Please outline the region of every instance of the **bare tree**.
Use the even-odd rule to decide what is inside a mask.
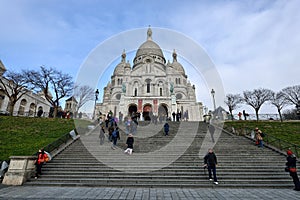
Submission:
[[[93,88],[87,85],[82,85],[84,86],[76,86],[74,90],[74,95],[76,98],[78,102],[77,109],[76,108],[76,113],[78,113],[79,109],[85,104],[89,101],[93,100],[94,98],[94,92]]]
[[[28,83],[26,79],[24,74],[22,73],[10,71],[8,71],[5,73],[6,75],[0,78],[0,85],[3,90],[5,94],[9,99],[9,107],[8,111],[10,115],[13,115],[14,107],[16,103],[22,96],[28,92],[30,88],[27,89],[28,85]]]
[[[284,92],[285,97],[289,103],[296,106],[297,107],[295,108],[300,107],[300,85],[296,85],[294,86],[287,87],[283,89],[282,90],[283,94]]]
[[[233,120],[233,116],[232,111],[239,107],[239,104],[243,102],[243,100],[240,94],[228,94],[227,93],[226,98],[224,102],[228,107],[229,111],[231,115],[232,120]]]
[[[281,122],[283,121],[281,111],[282,110],[284,106],[288,105],[288,102],[286,98],[284,93],[280,91],[280,92],[277,93],[273,92],[272,92],[270,101],[272,105],[273,104],[276,107],[280,117]]]
[[[261,107],[265,102],[270,100],[272,95],[272,91],[268,89],[259,88],[261,89],[255,89],[252,91],[244,91],[243,93],[244,97],[244,101],[249,105],[255,109],[255,110],[257,121],[259,120],[258,112]]]
[[[59,101],[63,98],[72,94],[73,88],[73,83],[72,78],[71,76],[67,74],[63,74],[62,72],[52,68],[47,69],[46,67],[42,66],[41,65],[40,71],[36,71],[32,70],[28,71],[25,72],[26,76],[26,79],[37,89],[35,90],[40,90],[43,92],[46,99],[52,106],[54,110],[53,112],[53,116],[56,117],[59,106],[60,106]],[[53,95],[51,94],[51,90],[55,94]]]

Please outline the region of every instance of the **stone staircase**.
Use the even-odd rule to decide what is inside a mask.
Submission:
[[[293,183],[288,173],[284,172],[285,157],[272,150],[267,148],[261,149],[254,145],[252,141],[240,136],[234,136],[221,131],[219,135],[214,135],[216,143],[211,142],[211,136],[207,131],[207,124],[200,122],[170,122],[170,136],[163,136],[162,124],[139,126],[135,136],[134,151],[133,155],[125,155],[123,151],[125,147],[126,136],[124,132],[124,127],[120,124],[121,132],[121,140],[118,141],[118,148],[112,151],[110,142],[106,139],[103,145],[101,145],[98,137],[99,133],[98,129],[88,134],[84,135],[57,156],[50,162],[44,165],[42,178],[37,179],[32,179],[25,185],[46,186],[86,186],[101,187],[105,186],[118,187],[176,187],[174,188],[211,187],[248,188],[252,187],[259,188],[293,188]],[[219,165],[217,169],[219,185],[214,185],[208,178],[207,171],[203,169],[203,157],[209,147],[215,144],[214,149],[218,159]]]

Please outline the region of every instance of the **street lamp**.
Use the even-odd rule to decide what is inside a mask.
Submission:
[[[95,101],[94,108],[93,119],[95,119],[96,109],[96,102],[98,99],[99,92],[98,89],[95,91]]]
[[[215,92],[213,88],[211,91],[211,96],[212,94],[213,100],[214,110],[216,110],[215,96]]]
[[[204,106],[204,114],[207,115],[208,107],[206,106]]]

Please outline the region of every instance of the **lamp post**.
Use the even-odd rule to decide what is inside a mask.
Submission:
[[[213,88],[211,91],[211,96],[212,94],[213,100],[214,110],[216,110],[215,96],[215,92]]]
[[[204,114],[207,115],[208,107],[206,106],[204,106]]]
[[[95,91],[95,101],[94,108],[93,119],[95,119],[96,111],[96,103],[98,99],[99,92],[98,89]]]

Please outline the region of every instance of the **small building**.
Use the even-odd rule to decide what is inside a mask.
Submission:
[[[78,103],[75,97],[73,96],[69,98],[65,101],[65,108],[64,110],[67,114],[68,112],[71,113],[72,115],[75,114],[76,114],[78,105]]]

